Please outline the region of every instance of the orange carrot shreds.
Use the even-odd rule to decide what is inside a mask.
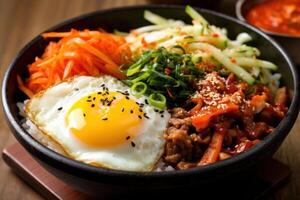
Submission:
[[[80,31],[73,29],[68,32],[52,32],[41,34],[45,39],[52,38],[61,38],[56,42],[51,41],[45,49],[43,54],[41,57],[37,57],[33,63],[28,66],[29,77],[23,82],[19,76],[18,81],[19,87],[26,95],[30,97],[36,93],[53,85],[61,82],[71,77],[78,75],[99,76],[102,74],[107,74],[123,80],[125,76],[121,71],[119,66],[130,62],[131,56],[130,48],[123,37],[104,32],[103,30],[99,31],[84,30]]]
[[[212,118],[226,113],[235,112],[239,109],[239,106],[235,104],[231,103],[226,103],[228,104],[224,104],[221,106],[211,107],[208,109],[202,110],[198,112],[197,113],[194,109],[193,112],[198,114],[192,116],[192,125],[198,129],[205,129],[209,124]]]
[[[221,151],[224,138],[226,132],[217,130],[213,135],[210,143],[208,147],[203,156],[198,164],[198,166],[202,166],[210,164],[217,162],[219,158],[219,154]]]

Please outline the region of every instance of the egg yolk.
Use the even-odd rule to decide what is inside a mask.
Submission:
[[[66,122],[71,133],[82,142],[88,145],[96,147],[108,147],[122,144],[128,140],[130,141],[135,138],[142,128],[143,116],[143,112],[139,105],[126,94],[115,92],[102,91],[100,92],[93,93],[78,100],[68,111],[66,115]]]

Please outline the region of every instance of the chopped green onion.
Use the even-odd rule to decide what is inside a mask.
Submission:
[[[135,63],[129,67],[126,73],[127,76],[131,76],[139,72],[140,72],[140,71],[144,64],[148,62],[151,58],[152,55],[151,52],[146,52],[146,53],[142,55],[138,61],[138,62]]]
[[[165,109],[166,107],[166,97],[163,95],[159,93],[152,93],[149,97],[148,102],[149,100],[149,104],[157,108],[161,109]]]
[[[136,82],[138,83],[134,83],[131,88],[131,90],[132,94],[138,98],[145,94],[147,90],[147,85],[145,83],[141,82]]]
[[[132,76],[128,76],[128,80],[123,82],[129,86],[131,86],[138,82],[144,82],[148,86],[146,94],[147,96],[152,93],[158,93],[164,96],[167,100],[168,104],[174,106],[180,105],[180,103],[184,101],[194,92],[192,88],[194,82],[205,75],[203,70],[198,68],[192,60],[192,55],[188,54],[183,54],[173,53],[165,48],[161,46],[160,48],[143,53],[141,57],[135,62],[139,64],[134,64],[127,70],[136,70],[136,71]],[[167,88],[173,92],[174,96],[170,98],[169,92]],[[194,61],[200,60],[202,58],[199,58]],[[135,69],[138,65],[138,70]]]
[[[131,80],[132,83],[136,83],[148,78],[150,75],[150,73],[148,72],[143,72],[143,73],[134,79]]]
[[[173,53],[181,54],[185,54],[185,50],[182,46],[178,45],[173,45],[175,46],[171,47],[170,52]]]

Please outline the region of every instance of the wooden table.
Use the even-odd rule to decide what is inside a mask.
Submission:
[[[64,19],[73,17],[84,13],[93,11],[104,8],[115,7],[126,5],[148,4],[147,0],[74,0],[70,1],[64,0],[0,0],[0,76],[2,77],[7,67],[16,54],[22,47],[27,42],[42,31]],[[275,193],[271,199],[300,199],[300,119],[299,117],[293,129],[275,156],[276,158],[290,166],[293,173],[288,184]],[[0,158],[0,199],[22,200],[29,199],[27,200],[43,199],[38,194],[12,173]],[[2,112],[0,113],[0,150],[16,141],[10,132]]]

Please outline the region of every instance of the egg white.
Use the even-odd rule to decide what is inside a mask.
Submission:
[[[34,96],[31,100],[26,103],[25,110],[27,116],[38,128],[43,133],[47,135],[56,142],[61,145],[68,155],[74,159],[89,164],[106,168],[130,171],[151,171],[163,153],[165,141],[163,137],[170,115],[166,110],[162,116],[157,112],[155,112],[153,107],[145,104],[143,111],[150,119],[143,119],[143,127],[141,132],[133,139],[135,147],[130,144],[131,141],[126,141],[122,144],[117,146],[101,148],[97,148],[86,145],[76,138],[68,129],[65,118],[66,114],[72,105],[81,98],[99,90],[101,85],[104,84],[108,87],[110,91],[118,91],[129,92],[131,99],[139,103],[145,103],[145,96],[138,99],[130,94],[130,89],[120,81],[110,76],[94,77],[84,76],[80,76],[52,87]],[[62,110],[58,110],[61,106]]]

